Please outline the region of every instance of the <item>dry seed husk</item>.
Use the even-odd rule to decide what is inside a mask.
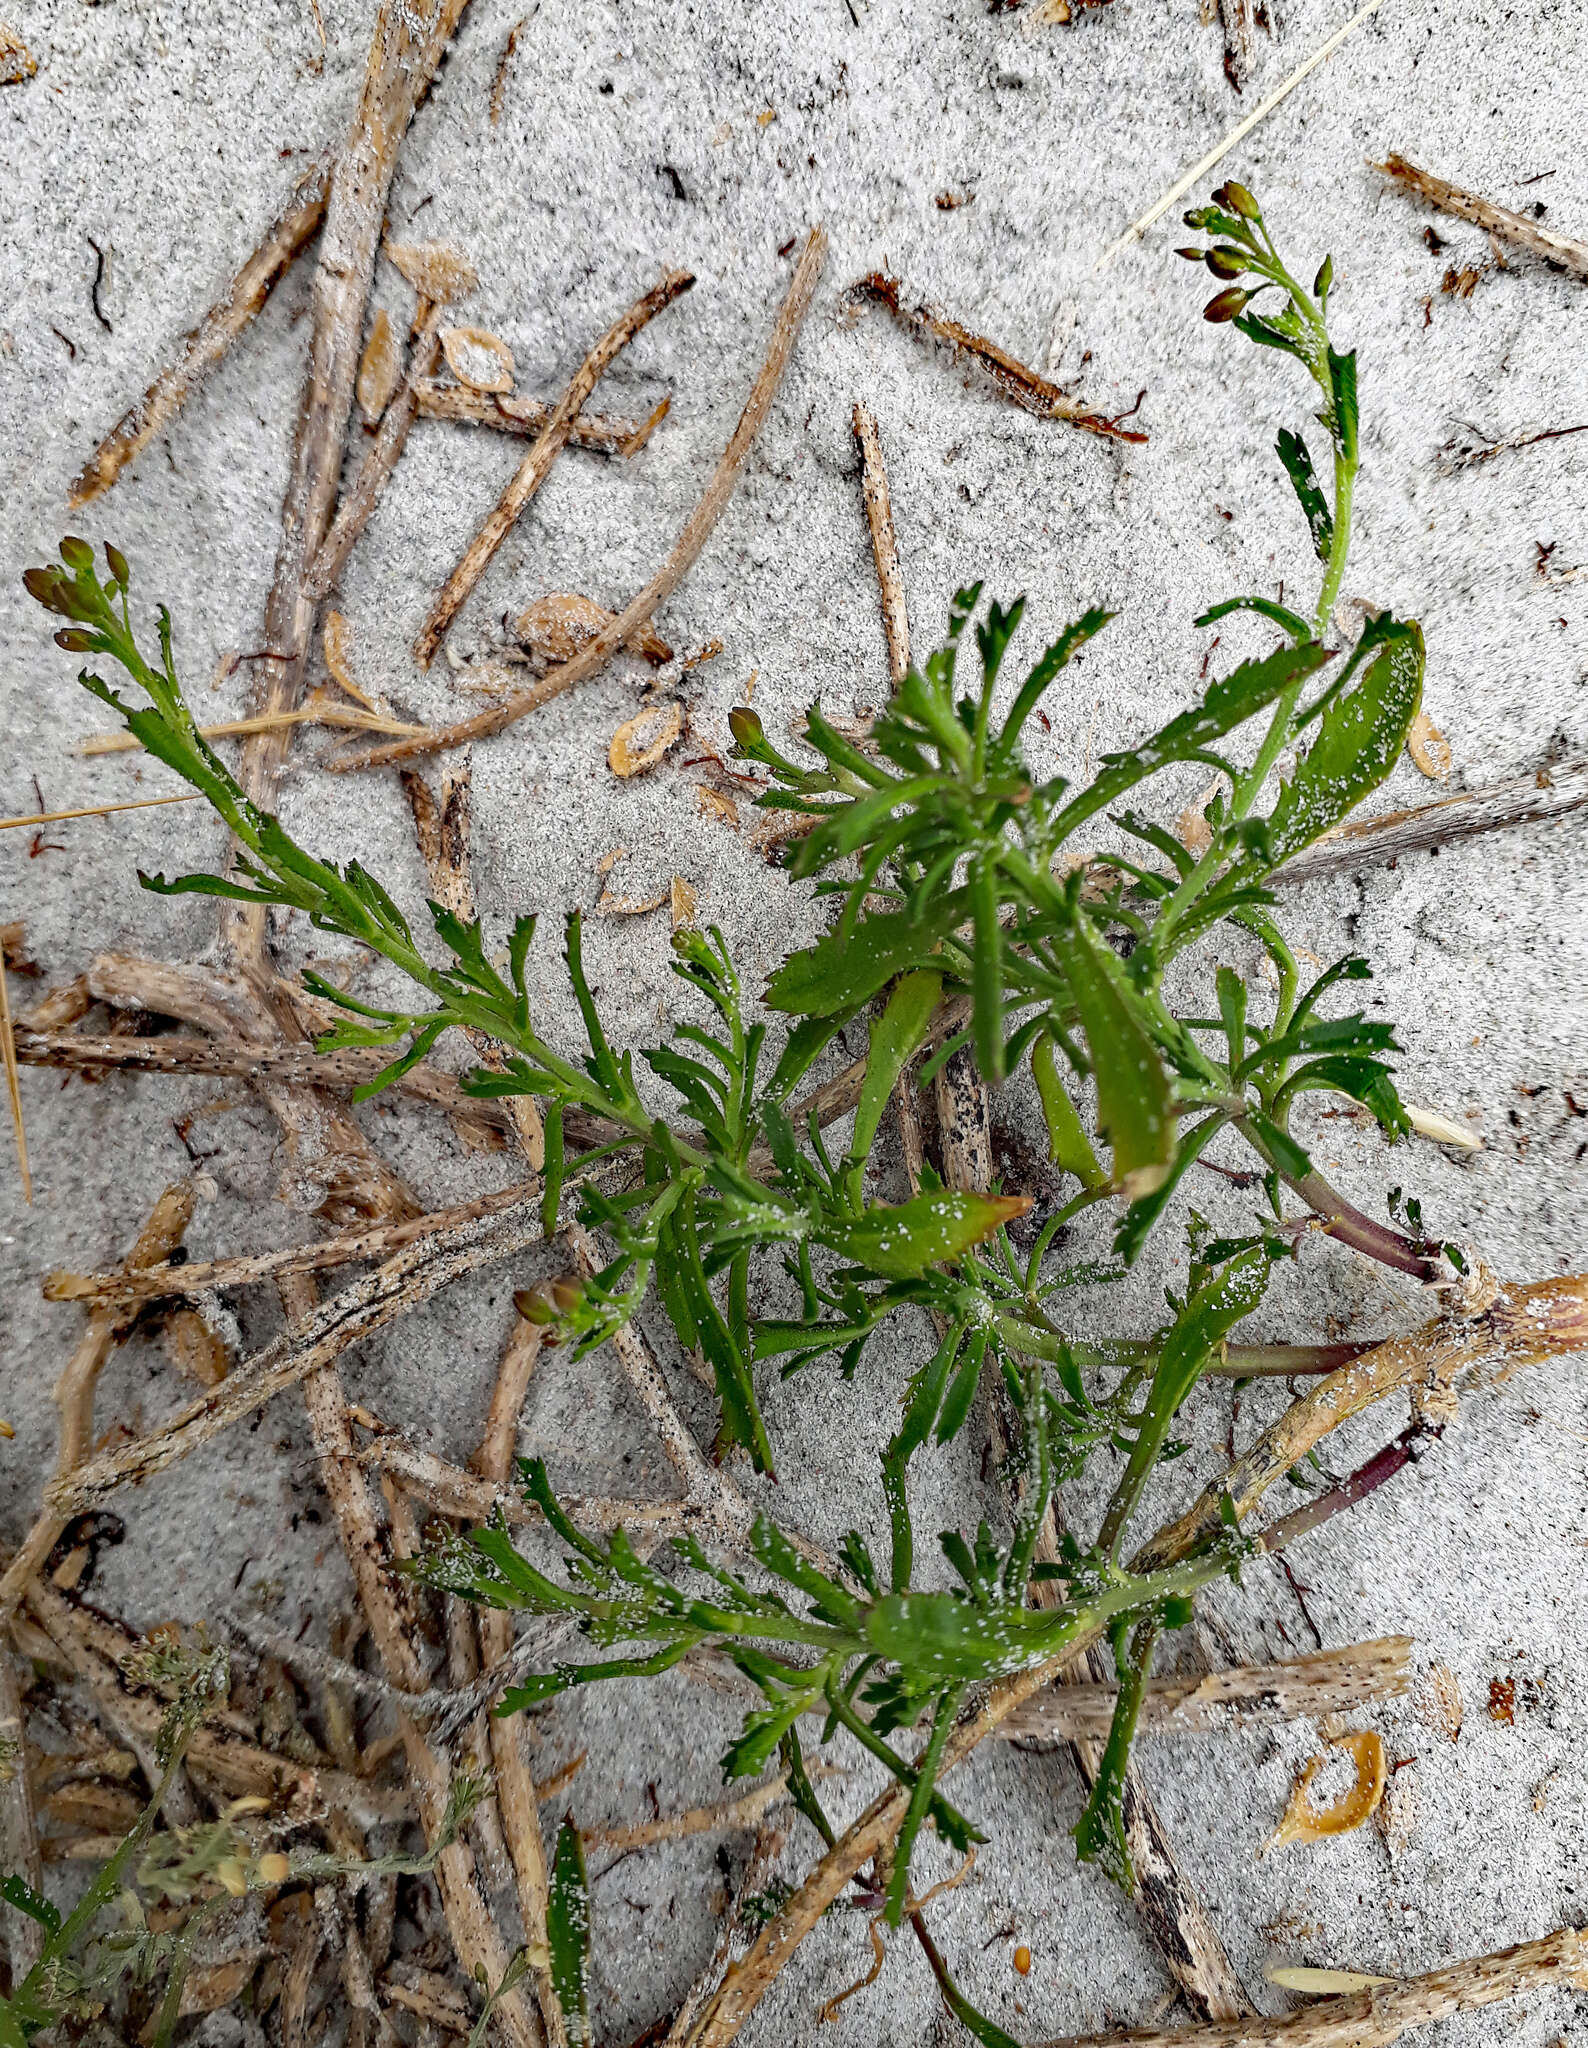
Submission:
[[[1329,1746],[1349,1752],[1356,1767],[1356,1781],[1339,1800],[1324,1809],[1314,1805],[1311,1795],[1311,1783],[1326,1759],[1322,1754],[1309,1760],[1293,1786],[1286,1812],[1264,1848],[1270,1849],[1328,1839],[1354,1831],[1372,1818],[1383,1796],[1387,1779],[1387,1765],[1382,1738],[1372,1730],[1350,1733],[1333,1738]]]
[[[468,388],[488,394],[502,394],[512,391],[516,367],[511,351],[500,338],[480,328],[460,326],[443,330],[440,338],[444,356],[455,377]]]
[[[1420,771],[1431,780],[1442,781],[1448,779],[1453,765],[1452,751],[1448,742],[1424,710],[1419,710],[1410,728],[1406,743],[1407,751]]]
[[[615,615],[580,593],[550,593],[536,600],[519,615],[513,626],[514,637],[519,643],[554,666],[572,660],[592,640],[610,624]],[[671,660],[673,651],[648,622],[629,644],[654,665]]]
[[[361,357],[355,389],[358,404],[367,424],[375,425],[385,411],[397,387],[401,373],[401,348],[391,321],[384,308],[376,312],[368,341]]]
[[[629,778],[653,769],[682,735],[683,707],[674,700],[649,705],[618,728],[609,745],[609,766],[618,777]]]
[[[419,297],[440,304],[450,304],[474,291],[478,281],[473,267],[456,251],[442,243],[402,244],[387,243],[387,256]]]

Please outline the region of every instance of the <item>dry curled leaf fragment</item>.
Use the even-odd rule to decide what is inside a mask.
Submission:
[[[1429,1666],[1425,1686],[1414,1696],[1413,1705],[1420,1718],[1435,1732],[1443,1734],[1453,1743],[1458,1739],[1463,1725],[1464,1703],[1459,1683],[1454,1672],[1436,1660]]]
[[[455,377],[468,388],[488,394],[502,394],[512,390],[516,367],[511,351],[500,338],[483,329],[465,326],[444,329],[440,338],[444,356]]]
[[[730,796],[704,783],[696,785],[698,811],[703,816],[710,817],[737,831],[740,826],[740,818],[737,806]]]
[[[38,68],[36,60],[16,34],[4,25],[0,25],[0,86],[22,83],[36,74]]]
[[[1334,1803],[1321,1809],[1312,1801],[1311,1784],[1328,1758],[1323,1753],[1308,1760],[1293,1787],[1284,1816],[1264,1847],[1268,1849],[1332,1838],[1354,1831],[1371,1818],[1383,1797],[1387,1778],[1387,1766],[1382,1738],[1372,1730],[1356,1732],[1333,1738],[1328,1747],[1345,1751],[1355,1764],[1355,1783]]]
[[[322,636],[325,665],[331,679],[347,696],[367,710],[377,711],[382,707],[353,680],[349,657],[351,636],[348,619],[340,611],[329,611],[326,616]]]
[[[449,304],[469,295],[477,288],[477,276],[472,266],[457,251],[442,243],[403,244],[387,243],[386,253],[394,265],[420,298],[439,304]]]
[[[1410,728],[1406,742],[1407,750],[1415,764],[1426,777],[1438,781],[1448,780],[1453,764],[1452,750],[1443,735],[1433,723],[1426,710],[1419,710]]]
[[[629,778],[653,769],[682,735],[684,710],[676,700],[649,705],[619,727],[612,737],[609,749],[609,766],[618,777]]]
[[[694,927],[697,921],[698,894],[692,885],[680,876],[674,875],[670,885],[670,909],[672,929],[676,932],[686,927]]]
[[[550,593],[536,600],[519,615],[512,629],[517,642],[553,666],[570,661],[613,622],[614,614],[580,593]],[[655,666],[672,659],[672,649],[648,621],[633,634],[629,645]]]
[[[389,316],[383,307],[377,311],[359,366],[355,390],[358,404],[366,422],[372,426],[379,421],[397,387],[401,372],[401,348]]]

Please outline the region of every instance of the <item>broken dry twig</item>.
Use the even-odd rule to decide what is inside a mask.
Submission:
[[[68,503],[79,508],[108,490],[128,463],[169,424],[196,386],[221,359],[268,299],[275,284],[319,227],[326,209],[331,179],[331,152],[324,152],[299,180],[288,203],[212,309],[184,339],[176,361],[157,376],[141,400],[119,420],[72,483]]]
[[[897,687],[909,670],[910,652],[908,617],[887,477],[878,424],[870,409],[857,400],[853,405],[852,426],[862,459],[862,491],[877,573],[892,685]]]
[[[1416,166],[1394,151],[1376,169],[1446,213],[1472,222],[1495,236],[1525,248],[1551,264],[1588,282],[1588,245],[1543,227],[1535,218],[1503,208]]]
[[[921,335],[943,342],[978,365],[1011,402],[1039,418],[1058,419],[1091,433],[1131,443],[1146,443],[1146,432],[1126,428],[1063,392],[1059,387],[991,341],[979,335],[926,302],[906,303],[902,281],[885,272],[877,272],[855,282],[848,295],[851,301],[869,300],[883,306],[902,324]]]
[[[626,310],[587,355],[549,420],[435,601],[415,643],[414,654],[420,665],[428,668],[449,627],[513,525],[544,482],[567,440],[571,424],[611,363],[650,320],[694,285],[691,273],[673,270]]]
[[[772,402],[816,287],[828,245],[821,228],[811,232],[774,326],[768,350],[739,421],[691,517],[660,569],[617,618],[571,661],[548,674],[527,689],[468,719],[415,737],[369,748],[328,764],[339,772],[380,766],[455,747],[496,733],[600,670],[646,621],[650,620],[696,560],[721,515]]]

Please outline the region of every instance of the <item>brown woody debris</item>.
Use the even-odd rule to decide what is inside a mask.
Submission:
[[[35,75],[38,69],[37,62],[17,35],[4,25],[0,25],[0,86],[18,84]]]

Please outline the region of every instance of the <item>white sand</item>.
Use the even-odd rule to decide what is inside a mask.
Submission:
[[[546,1017],[568,1026],[551,940],[562,910],[597,898],[596,859],[623,844],[623,892],[643,896],[684,874],[755,980],[820,923],[810,899],[698,810],[687,754],[718,749],[747,676],[775,735],[816,692],[840,712],[880,702],[887,677],[847,416],[858,395],[881,420],[918,645],[930,648],[958,582],[1030,592],[1026,652],[1089,603],[1124,613],[1052,701],[1038,761],[1074,772],[1187,702],[1208,641],[1190,623],[1205,601],[1249,588],[1310,588],[1309,551],[1271,442],[1308,404],[1290,367],[1203,325],[1173,217],[1100,277],[1092,264],[1124,224],[1241,114],[1193,5],[1122,0],[1066,33],[960,4],[624,6],[546,0],[523,25],[495,129],[487,100],[517,0],[476,0],[397,173],[393,232],[455,241],[482,279],[459,315],[511,345],[523,387],[552,397],[611,317],[670,264],[696,271],[695,292],[651,325],[597,394],[601,409],[674,409],[633,465],[570,452],[497,559],[453,635],[466,651],[545,590],[626,600],[668,547],[736,417],[789,269],[778,248],[820,218],[834,253],[794,365],[729,515],[659,625],[680,650],[719,636],[724,653],[689,679],[692,743],[647,780],[614,783],[605,748],[647,673],[630,660],[476,753],[476,880],[487,913],[542,908]],[[90,517],[64,517],[67,481],[253,243],[308,154],[343,132],[363,64],[371,9],[328,0],[324,70],[307,6],[27,4],[8,17],[40,59],[36,79],[0,92],[1,625],[8,728],[0,812],[108,801],[167,787],[163,772],[72,752],[105,718],[78,692],[17,576],[75,525],[126,550],[141,604],[168,599],[195,702],[216,718],[245,710],[246,668],[211,691],[218,654],[258,647],[307,330],[303,265],[214,379]],[[1445,475],[1442,445],[1583,419],[1588,292],[1521,255],[1497,269],[1487,240],[1409,204],[1364,165],[1391,147],[1569,232],[1588,233],[1581,113],[1588,16],[1569,0],[1474,11],[1394,0],[1231,159],[1302,266],[1334,251],[1339,333],[1360,349],[1365,463],[1347,597],[1417,614],[1429,635],[1428,707],[1474,785],[1584,746],[1585,579],[1546,588],[1534,566],[1587,563],[1588,436]],[[1378,1716],[1395,1759],[1415,1757],[1417,1826],[1393,1865],[1377,1832],[1257,1862],[1308,1735],[1147,1749],[1145,1766],[1242,1974],[1271,2010],[1268,1961],[1412,1972],[1582,1917],[1584,1408],[1580,1376],[1564,1367],[1471,1400],[1459,1435],[1294,1561],[1326,1640],[1403,1630],[1460,1676],[1467,1722],[1454,1747],[1403,1708]],[[1320,1153],[1370,1212],[1392,1184],[1420,1193],[1429,1221],[1523,1279],[1583,1262],[1588,1054],[1581,824],[1513,834],[1307,891],[1288,908],[1295,939],[1327,960],[1354,945],[1379,963],[1372,999],[1401,1024],[1404,1092],[1481,1130],[1483,1153],[1398,1152],[1348,1120],[1316,1125]],[[118,1078],[96,1088],[29,1071],[23,1083],[39,1195],[28,1212],[4,1178],[8,1538],[21,1533],[54,1450],[49,1390],[79,1317],[38,1300],[42,1272],[119,1258],[160,1186],[189,1168],[172,1119],[224,1097],[240,1105],[187,1127],[217,1191],[190,1235],[196,1257],[312,1234],[271,1201],[281,1166],[274,1127],[235,1085]],[[1076,1784],[1056,1759],[979,1759],[955,1792],[994,1838],[933,1922],[966,1991],[1025,2040],[1148,2014],[1166,1982],[1128,1907],[1072,1858]],[[128,1526],[93,1591],[139,1623],[260,1611],[317,1639],[349,1591],[293,1400],[117,1505]],[[341,583],[357,678],[417,718],[466,707],[444,662],[421,675],[407,649],[435,591],[523,447],[465,428],[423,424]],[[221,836],[198,806],[81,822],[0,842],[0,906],[53,979],[118,946],[185,958],[211,943],[211,910],[140,894],[133,869],[213,864]],[[539,1724],[544,1768],[590,1749],[570,1805],[589,1822],[712,1798],[731,1702],[673,1683],[561,1704]],[[630,1860],[595,1888],[600,2039],[620,2044],[674,2003],[709,1951],[722,1874],[708,1841]],[[347,1362],[350,1386],[448,1456],[470,1448],[528,1260],[454,1292]],[[1142,401],[1150,446],[1121,451],[1016,412],[871,312],[845,326],[839,290],[879,263],[1109,411]],[[855,1425],[881,1440],[908,1351],[873,1350],[851,1394],[822,1371],[766,1397],[786,1474],[777,1510],[820,1535],[881,1522]],[[522,1435],[571,1488],[666,1489],[670,1476],[605,1364],[547,1360]],[[320,777],[304,739],[283,812],[310,845],[361,856],[413,901],[423,886],[396,781]],[[1422,1307],[1382,1273],[1315,1244],[1263,1316],[1275,1335],[1404,1328]],[[617,1039],[644,1042],[675,1009],[664,913],[592,928],[592,965]],[[746,2038],[807,2041],[816,2005],[869,1960],[860,1921],[838,1914],[805,1947]],[[881,1983],[846,2006],[835,2044],[955,2038],[905,1942]],[[429,1202],[455,1199],[507,1165],[458,1156],[423,1112],[378,1108],[367,1121]],[[1266,1569],[1214,1603],[1242,1655],[1311,1645],[1291,1589]],[[99,1423],[147,1427],[179,1397],[159,1351],[134,1343],[104,1377]],[[1577,2010],[1542,1997],[1448,2025],[1449,2045],[1578,2039]],[[1346,16],[1338,0],[1291,0],[1245,94],[1248,106]],[[1150,1329],[1173,1244],[1098,1318]],[[1176,1489],[1214,1468],[1230,1397],[1211,1391]],[[973,1522],[980,1508],[970,1453],[943,1476],[942,1512]],[[1486,1712],[1494,1677],[1517,1679],[1514,1727]],[[97,323],[89,236],[115,250]],[[1198,1204],[1239,1222],[1240,1199],[1206,1176]],[[1484,270],[1470,299],[1440,295],[1446,265]],[[383,265],[376,300],[405,320],[408,289]],[[273,1328],[268,1303],[241,1304],[250,1346]],[[1380,1440],[1375,1423],[1329,1452],[1336,1467]],[[1405,763],[1385,802],[1433,794]],[[870,1786],[858,1774],[832,1796],[848,1813]],[[1226,627],[1219,664],[1257,639]],[[788,1873],[814,1849],[796,1826]]]

